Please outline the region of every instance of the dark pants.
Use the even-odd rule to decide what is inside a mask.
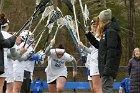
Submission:
[[[7,92],[6,91],[6,86],[7,82],[5,80],[3,88],[3,93]]]
[[[113,84],[114,82],[113,77],[109,76],[103,76],[102,79],[102,89],[103,93],[113,93]]]
[[[30,93],[31,80],[30,78],[31,76],[29,71],[24,71],[24,78],[23,83],[21,88],[21,92],[19,93]]]

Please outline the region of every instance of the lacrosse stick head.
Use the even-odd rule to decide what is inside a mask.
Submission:
[[[34,35],[31,33],[31,31],[27,30],[22,31],[22,33],[19,36],[21,36],[22,41],[25,41],[26,38],[27,38],[27,44],[30,44],[32,41],[34,41]],[[28,38],[27,37],[28,37]]]
[[[49,14],[50,16],[50,12],[51,14],[54,9],[54,6],[53,5],[51,6],[46,7],[42,15],[42,19],[44,20]]]
[[[49,28],[49,34],[51,32],[54,25],[54,23],[49,24],[50,19],[52,14],[55,10],[53,10],[53,12],[52,10],[50,14],[49,14],[46,26],[47,27]]]
[[[72,19],[73,18],[69,15],[66,15],[64,18],[66,25],[70,25]],[[72,26],[70,26],[70,27],[71,27]]]
[[[48,25],[49,30],[49,34],[51,32],[54,25],[54,23]]]
[[[64,18],[66,26],[71,29],[74,30],[74,23],[71,16],[70,15],[66,15]]]
[[[43,7],[41,6],[46,6],[48,3],[52,1],[53,0],[37,0],[36,3],[37,7],[36,5],[36,9]]]
[[[61,12],[62,17],[63,15],[61,11],[59,7],[56,7],[56,10],[60,12]]]
[[[63,18],[59,18],[57,21],[57,25],[61,25],[62,26],[66,25],[66,20]]]
[[[23,37],[21,38],[24,39],[27,37],[29,30],[25,30],[21,32],[19,36]],[[29,34],[30,34],[30,33],[29,32]]]
[[[36,5],[40,5],[39,4],[41,0],[36,0]]]
[[[72,19],[73,18],[69,15],[67,15],[66,14],[65,19],[71,21]]]
[[[61,12],[61,16],[58,20],[57,18],[57,25],[65,26],[63,25],[65,25],[65,21],[63,17],[63,15],[60,9],[57,7],[56,10]]]
[[[87,24],[87,20],[89,20],[89,10],[87,9],[87,5],[85,3],[85,8],[83,12],[84,24],[85,28]]]
[[[71,0],[70,3],[71,1],[72,5],[74,5],[76,1],[77,0]]]
[[[71,30],[76,39],[77,39],[76,26],[75,26],[71,16],[70,15],[66,15],[65,17],[66,27]]]
[[[39,10],[39,14],[43,13],[46,7],[51,6],[53,4],[52,0],[41,0],[41,3],[40,1],[39,5],[36,6],[36,10]]]
[[[89,11],[86,4],[85,4],[84,17],[86,21],[89,20]]]
[[[60,11],[56,10],[55,11],[54,10],[50,16],[50,19],[48,23],[48,25],[55,22],[55,21],[61,17],[62,17],[62,13]]]

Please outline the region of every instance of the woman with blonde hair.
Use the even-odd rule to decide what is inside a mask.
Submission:
[[[87,60],[86,64],[88,64],[87,66],[90,71],[89,71],[90,73],[88,77],[88,78],[90,85],[92,93],[102,93],[102,87],[101,80],[98,67],[98,49],[96,48],[92,45],[88,48],[84,45],[83,44],[82,42],[78,42],[79,46],[85,51],[89,54],[87,56]],[[96,37],[95,38],[99,41],[100,41],[100,38],[98,38],[98,34],[100,33],[97,32],[98,22],[99,24],[99,19],[98,17],[94,17],[92,21],[91,22],[91,31],[89,32],[87,30],[87,33],[92,33],[90,34]]]
[[[98,49],[98,66],[100,75],[102,79],[102,89],[103,93],[113,93],[113,86],[114,80],[116,77],[118,72],[121,56],[122,51],[121,46],[121,42],[120,37],[118,33],[120,31],[120,27],[117,21],[113,16],[112,18],[112,11],[109,9],[107,9],[100,12],[98,18],[99,16],[99,22],[96,32],[97,30],[98,34],[97,37],[101,39],[100,40],[99,42],[91,33],[87,33],[86,35],[91,44]]]

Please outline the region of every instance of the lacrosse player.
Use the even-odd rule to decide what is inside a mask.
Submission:
[[[45,70],[47,76],[47,80],[48,86],[50,93],[56,93],[54,92],[62,93],[64,91],[64,87],[67,77],[67,69],[65,65],[65,62],[69,62],[70,60],[72,62],[74,67],[73,70],[73,76],[75,77],[77,74],[77,66],[76,61],[74,57],[67,53],[66,52],[63,46],[60,44],[58,48],[51,49],[55,42],[54,38],[53,40],[52,38],[50,45],[46,48],[46,52],[45,50],[47,57],[48,55],[48,65],[46,69]]]

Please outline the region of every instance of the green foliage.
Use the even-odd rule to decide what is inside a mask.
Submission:
[[[4,0],[4,7],[2,8],[7,9],[9,9],[10,5],[13,4],[12,0]]]

